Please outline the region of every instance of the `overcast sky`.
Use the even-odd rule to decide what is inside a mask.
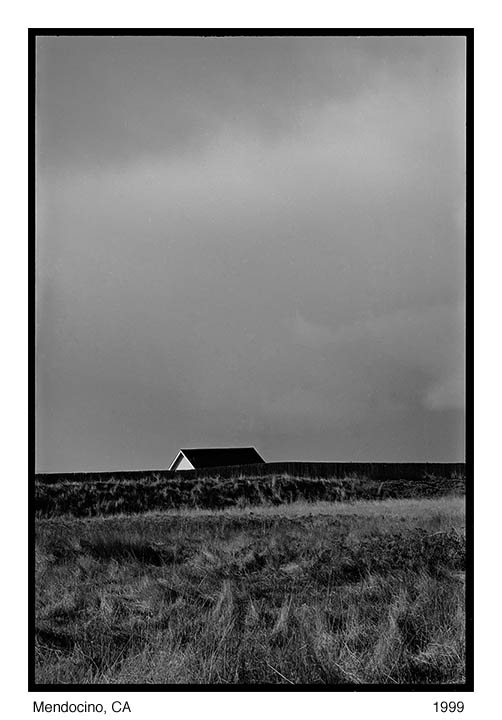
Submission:
[[[464,38],[85,38],[38,38],[37,185],[37,470],[44,471],[167,468],[180,446],[255,445],[267,460],[464,461]]]

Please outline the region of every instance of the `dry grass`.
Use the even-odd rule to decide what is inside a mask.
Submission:
[[[319,501],[315,502],[299,501],[276,505],[250,505],[242,507],[230,507],[222,509],[190,508],[168,509],[164,511],[151,511],[133,515],[120,513],[100,518],[105,522],[113,522],[120,518],[140,518],[150,521],[161,520],[169,517],[180,518],[265,518],[269,517],[288,518],[300,517],[304,518],[325,516],[334,517],[356,516],[367,521],[373,519],[398,517],[402,519],[412,519],[416,523],[424,523],[429,528],[436,517],[442,526],[464,526],[465,510],[465,497],[461,495],[448,495],[434,498],[418,498],[375,500],[361,500],[350,502],[337,502]],[[51,522],[50,518],[44,518],[43,523]]]
[[[364,476],[332,477],[328,478],[305,476],[278,475],[225,477],[211,476],[194,478],[151,476],[127,478],[114,477],[96,480],[92,473],[75,481],[66,479],[36,480],[35,485],[35,510],[38,517],[58,517],[65,515],[84,517],[176,510],[181,508],[218,510],[227,508],[268,505],[276,506],[300,502],[346,502],[360,500],[373,500],[423,498],[434,498],[450,495],[462,495],[465,491],[465,478],[461,476],[446,477],[432,476],[420,472],[415,478],[388,477],[379,479]],[[394,468],[394,476],[399,468],[398,463]]]
[[[210,513],[202,511],[86,519],[50,519],[37,521],[37,683],[311,683],[315,684],[362,683],[452,683],[464,680],[463,499],[441,497],[435,500],[403,500],[376,502],[297,504]]]

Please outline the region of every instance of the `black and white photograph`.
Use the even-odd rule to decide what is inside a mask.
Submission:
[[[30,450],[30,689],[269,690],[473,690],[472,541],[473,470],[471,216],[472,30],[157,30],[33,30],[29,30],[32,223],[30,242],[32,380]]]

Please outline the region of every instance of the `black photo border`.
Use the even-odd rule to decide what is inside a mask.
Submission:
[[[398,28],[302,29],[290,28],[244,29],[220,28],[216,29],[190,28],[163,29],[151,28],[132,29],[116,28],[28,28],[28,297],[28,568],[28,692],[170,692],[187,691],[306,692],[433,692],[474,692],[474,402],[474,108],[474,28]],[[466,44],[466,198],[466,248],[465,252],[466,272],[465,343],[466,397],[465,420],[466,508],[466,683],[448,684],[348,684],[320,685],[300,684],[292,685],[258,684],[249,685],[195,684],[61,684],[37,683],[35,679],[35,516],[34,508],[35,462],[35,381],[36,365],[35,348],[36,212],[36,45],[38,37],[57,36],[204,36],[208,37],[249,36],[320,36],[333,37],[356,36],[451,36],[464,37]]]

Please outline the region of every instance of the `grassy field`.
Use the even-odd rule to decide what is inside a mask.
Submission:
[[[278,505],[301,501],[344,501],[393,498],[436,497],[453,493],[459,494],[465,492],[465,477],[445,477],[420,474],[413,478],[390,478],[376,479],[362,475],[337,478],[286,475],[220,477],[212,476],[191,478],[152,476],[125,478],[95,479],[91,474],[87,480],[85,475],[78,480],[37,480],[35,487],[35,509],[38,517],[60,516],[66,514],[78,517],[85,517],[189,508],[201,508],[216,509],[254,505]]]
[[[36,556],[36,679],[38,683],[311,683],[315,684],[364,683],[456,683],[464,681],[464,499],[458,496],[330,503],[295,502],[281,506],[258,506],[220,511],[199,509],[80,519],[73,517],[42,518],[37,521]]]

